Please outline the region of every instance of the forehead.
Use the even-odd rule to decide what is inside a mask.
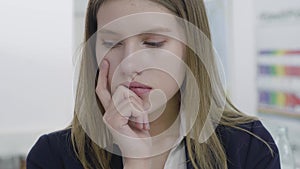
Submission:
[[[156,12],[168,14],[172,14],[173,13],[163,6],[159,4],[149,0],[108,0],[103,3],[100,8],[97,14],[97,20],[98,28],[100,28],[118,18],[130,15],[139,13],[152,12]]]
[[[178,20],[178,18],[173,13],[163,6],[159,4],[149,0],[108,0],[101,6],[97,14],[97,28],[100,33],[108,33],[116,35],[121,35],[122,37],[126,37],[135,35],[143,33],[161,33],[168,36],[173,37],[177,39],[184,39],[183,32]],[[156,32],[150,32],[154,30]]]

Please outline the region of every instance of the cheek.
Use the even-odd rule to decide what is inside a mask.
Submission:
[[[188,65],[186,63],[187,56],[186,47],[184,44],[180,43],[180,47],[177,48],[181,50],[177,52],[180,53],[180,59],[183,61],[179,64],[181,65],[178,65],[178,74],[177,79],[178,77],[178,82],[180,83],[180,87],[181,86],[185,77],[186,71],[186,70],[188,67]]]
[[[173,77],[176,79],[176,83],[179,85],[176,85],[180,88],[182,85],[185,78],[186,71],[186,67],[185,64],[181,64],[178,68],[178,73],[177,71],[176,77]]]
[[[175,95],[179,90],[183,82],[185,75],[185,73],[183,72],[176,72],[175,75],[171,76],[171,75],[165,72],[161,73],[156,77],[159,77],[160,78],[156,81],[163,82],[158,84],[160,89],[165,93],[168,99]]]
[[[176,40],[172,40],[168,46],[165,48],[168,50],[174,54],[174,55],[183,60],[187,59],[186,58],[186,46],[182,43]]]
[[[116,73],[115,72],[117,68],[121,61],[117,58],[119,57],[114,57],[111,55],[107,55],[106,54],[105,59],[108,60],[109,64],[108,81],[108,86],[109,91],[111,91],[113,76],[116,76]],[[116,80],[118,79],[114,79],[114,81]]]

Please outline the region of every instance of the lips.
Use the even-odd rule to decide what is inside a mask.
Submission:
[[[144,95],[149,93],[152,89],[151,87],[138,82],[130,82],[128,86],[126,86],[138,96],[141,97]]]

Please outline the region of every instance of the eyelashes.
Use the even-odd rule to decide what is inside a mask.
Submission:
[[[162,46],[164,45],[166,41],[154,42],[149,42],[145,41],[144,43],[143,41],[143,44],[149,47],[156,48],[164,47]]]
[[[149,48],[160,48],[162,47],[168,42],[169,38],[163,35],[150,33],[144,33],[136,36],[139,39],[136,39],[139,44],[140,42],[140,46],[142,47]],[[116,39],[109,36],[104,36],[103,39],[101,37],[102,42],[102,46],[106,48],[111,49],[118,48],[124,46],[126,41],[125,40],[119,41]]]
[[[149,48],[159,48],[163,47],[166,42],[166,40],[161,40],[163,41],[146,41],[142,42],[142,45]],[[118,42],[118,43],[111,41],[102,40],[102,45],[107,48],[117,48],[123,46],[123,42]]]

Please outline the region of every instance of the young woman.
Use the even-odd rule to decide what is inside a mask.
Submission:
[[[73,122],[67,129],[44,135],[38,141],[27,156],[27,169],[48,168],[63,169],[104,169],[167,168],[190,169],[194,168],[209,169],[280,169],[278,150],[271,136],[258,119],[243,114],[232,105],[223,90],[210,40],[210,33],[203,0],[90,0],[87,9],[85,33],[85,45],[81,60],[75,105],[75,110]]]

